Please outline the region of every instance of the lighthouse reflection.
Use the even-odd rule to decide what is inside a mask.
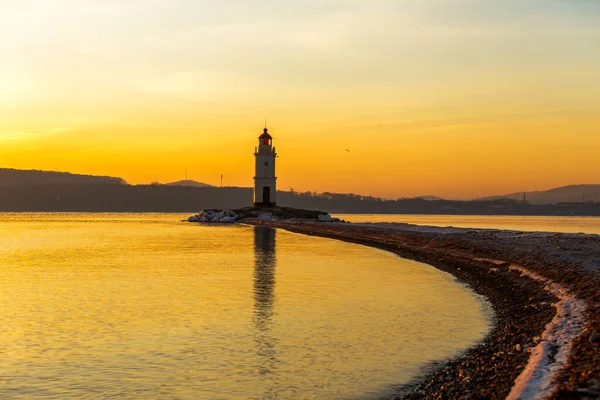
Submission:
[[[268,374],[272,372],[276,361],[276,352],[275,348],[276,342],[271,333],[271,329],[273,322],[273,307],[275,296],[275,278],[276,258],[275,254],[276,242],[276,230],[271,228],[254,226],[254,248],[255,258],[254,281],[254,303],[253,322],[255,334],[255,341],[258,355],[262,362],[259,368],[259,374]]]

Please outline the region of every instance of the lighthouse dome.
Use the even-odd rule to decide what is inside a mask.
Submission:
[[[268,129],[266,128],[265,127],[263,133],[260,137],[259,135],[259,139],[267,139],[272,140],[272,136],[268,133]]]

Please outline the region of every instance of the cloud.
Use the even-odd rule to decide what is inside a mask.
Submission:
[[[59,127],[47,130],[39,131],[8,131],[0,132],[0,141],[13,141],[22,140],[33,139],[41,137],[57,135],[66,133],[70,131],[70,129]]]
[[[549,109],[529,110],[490,114],[473,115],[461,117],[429,118],[398,120],[390,120],[374,123],[357,123],[347,126],[355,130],[375,129],[380,130],[392,130],[395,132],[421,130],[439,129],[474,126],[480,127],[487,126],[495,126],[499,124],[514,121],[519,121],[532,120],[536,118],[547,118],[553,116],[572,116],[581,113],[593,113],[598,110],[593,108],[582,109],[547,108]]]
[[[586,64],[596,53],[581,51],[577,46],[588,44],[591,49],[600,39],[600,30],[582,10],[593,10],[592,0],[569,1],[580,4],[569,6],[567,0],[506,0],[501,2],[489,0],[257,0],[229,0],[218,2],[203,0],[57,0],[53,2],[38,0],[12,0],[0,15],[0,59],[13,65],[10,70],[0,65],[0,105],[40,99],[57,104],[82,101],[100,103],[117,98],[144,98],[148,94],[190,94],[198,98],[213,99],[216,93],[223,97],[277,90],[291,96],[310,87],[319,93],[355,88],[388,86],[398,88],[452,82],[463,76],[504,74],[511,77],[530,65],[547,71],[559,63]]]

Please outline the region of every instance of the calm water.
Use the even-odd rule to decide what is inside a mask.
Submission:
[[[450,215],[409,215],[387,214],[338,214],[337,217],[353,222],[395,222],[431,226],[451,226],[461,228],[474,228],[497,229],[529,231],[536,231],[578,233],[600,234],[600,217],[527,216],[472,216]]]
[[[0,214],[0,399],[43,398],[224,399],[375,399],[419,374],[420,366],[452,356],[483,338],[490,326],[487,305],[448,275],[426,265],[402,259],[388,252],[336,241],[247,226],[211,227],[181,223],[179,215]]]

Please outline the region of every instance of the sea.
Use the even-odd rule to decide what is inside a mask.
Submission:
[[[486,301],[449,275],[423,263],[403,259],[391,253],[364,246],[266,228],[242,225],[210,226],[181,222],[189,215],[167,214],[144,214],[27,213],[0,215],[0,399],[380,399],[392,396],[398,389],[422,375],[431,364],[455,357],[482,340],[492,327],[493,316]]]

